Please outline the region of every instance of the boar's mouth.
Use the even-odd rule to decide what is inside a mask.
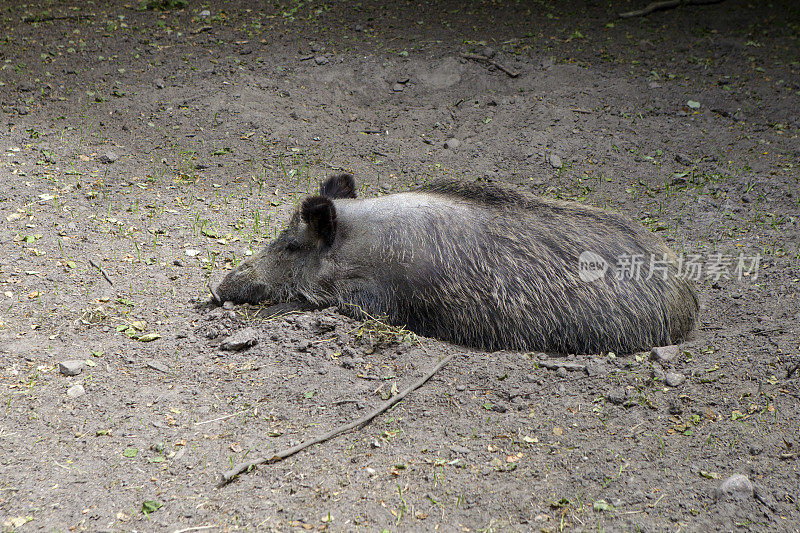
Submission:
[[[312,303],[306,298],[301,295],[296,295],[289,300],[283,301],[271,301],[266,298],[249,298],[230,300],[237,304],[248,303],[254,305],[263,304],[268,306],[264,310],[269,316],[274,311],[280,311],[284,312],[295,311],[306,311],[320,308],[319,306]],[[217,285],[209,285],[208,288],[211,295],[213,304],[219,306],[223,305],[225,301],[230,299],[221,295],[220,290],[221,283]]]

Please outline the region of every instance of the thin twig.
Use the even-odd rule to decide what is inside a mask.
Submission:
[[[102,267],[91,259],[89,259],[89,264],[99,270],[99,271],[108,283],[113,286],[113,282],[112,281],[108,275]]]
[[[96,15],[89,13],[85,14],[75,14],[71,15],[51,16],[31,16],[23,18],[23,22],[30,23],[43,22],[47,21],[62,20],[77,20],[77,19],[94,17]]]
[[[754,498],[761,503],[771,510],[773,512],[777,511],[772,502],[764,496],[760,490],[754,490]]]
[[[362,400],[358,399],[343,399],[338,401],[334,402],[334,405],[340,405],[349,403],[353,403],[360,404]]]
[[[426,375],[370,413],[352,422],[334,429],[329,432],[311,440],[303,442],[295,446],[278,453],[271,457],[263,457],[247,462],[237,464],[231,469],[223,473],[217,487],[222,487],[231,481],[240,474],[249,470],[258,465],[276,463],[301,451],[306,448],[326,441],[351,430],[364,427],[375,418],[388,410],[426,382],[453,359],[455,354],[451,354],[443,359],[430,371]]]
[[[246,412],[246,410],[230,414],[207,420],[195,423],[195,426],[197,426],[218,421],[222,421],[236,416],[245,412]]]
[[[219,526],[213,525],[207,525],[205,526],[200,526],[190,527],[182,529],[176,530],[172,533],[186,533],[196,531],[202,531],[210,529],[212,529]]]
[[[642,9],[618,14],[620,18],[630,18],[640,16],[644,16],[654,11],[671,9],[683,5],[703,5],[719,3],[723,2],[725,0],[663,0],[665,1],[652,2]]]
[[[515,78],[520,74],[513,70],[509,69],[501,64],[488,57],[481,55],[469,53],[462,53],[461,56],[466,59],[488,62],[511,77]]]

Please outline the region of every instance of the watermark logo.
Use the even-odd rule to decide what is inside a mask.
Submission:
[[[588,251],[585,251],[580,254],[578,263],[579,275],[580,279],[585,282],[590,282],[595,281],[603,277],[609,268],[609,265],[605,259],[596,253]]]
[[[734,256],[717,253],[711,253],[704,257],[700,255],[681,255],[676,258],[669,258],[665,253],[660,257],[654,254],[647,256],[643,254],[622,254],[616,258],[616,264],[613,268],[604,258],[595,252],[585,251],[579,256],[578,271],[580,279],[585,282],[595,281],[603,277],[609,269],[617,280],[648,280],[654,277],[666,280],[670,275],[699,282],[704,278],[716,283],[721,279],[736,279],[740,281],[746,278],[753,281],[758,278],[761,255],[747,256],[741,254]]]

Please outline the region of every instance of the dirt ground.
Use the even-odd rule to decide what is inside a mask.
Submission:
[[[2,531],[413,531],[800,531],[800,296],[800,7],[792,0],[765,3],[734,0],[620,20],[617,12],[644,6],[645,1],[605,2],[264,2],[151,1],[148,10],[135,0],[10,2],[0,6],[0,178],[0,450],[0,523]],[[330,310],[257,321],[248,309],[209,306],[207,285],[277,234],[298,200],[341,169],[354,173],[365,196],[403,190],[438,176],[504,182],[532,192],[625,212],[659,234],[679,253],[701,256],[701,313],[696,330],[672,362],[653,361],[649,354],[561,356],[510,352],[483,353],[344,318]],[[453,361],[416,392],[366,427],[242,476],[218,490],[219,474],[236,462],[274,453],[366,414],[453,352]],[[247,326],[256,345],[240,351],[221,350],[222,340]],[[734,276],[738,256],[760,259],[756,269]],[[709,276],[714,258],[731,259],[730,272]]]

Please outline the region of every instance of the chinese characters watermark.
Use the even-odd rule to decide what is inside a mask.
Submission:
[[[612,265],[597,253],[585,251],[579,256],[578,273],[581,280],[587,282],[597,281],[609,272],[618,280],[648,280],[654,277],[666,280],[670,275],[699,282],[704,278],[716,283],[721,279],[736,279],[740,281],[746,278],[753,280],[757,279],[761,259],[761,255],[747,256],[741,253],[737,256],[728,255],[717,252],[708,254],[704,257],[698,254],[681,255],[676,258],[669,258],[665,253],[661,256],[654,254],[622,254],[616,258],[616,265]]]

